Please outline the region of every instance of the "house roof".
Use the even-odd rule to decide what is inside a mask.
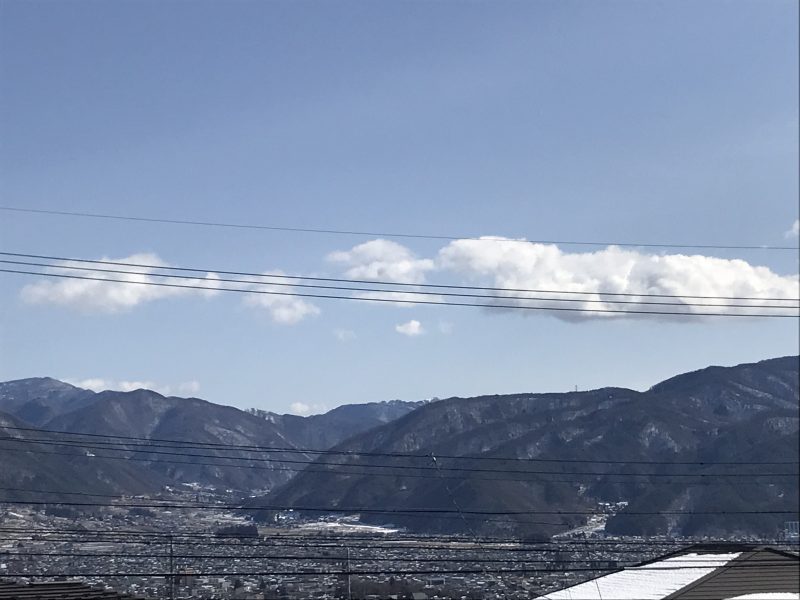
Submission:
[[[543,596],[555,600],[726,600],[739,596],[769,593],[772,599],[777,594],[790,594],[783,598],[800,600],[800,572],[798,555],[769,548],[735,545],[719,547],[696,546],[632,567],[626,568]]]
[[[797,555],[762,547],[743,552],[734,560],[676,593],[666,597],[670,600],[701,600],[726,599],[753,594],[768,594],[774,598],[776,594],[794,594],[794,598],[800,600],[800,559]]]
[[[0,599],[29,600],[134,600],[134,597],[106,589],[93,587],[80,582],[53,582],[31,583],[17,583],[0,581]]]
[[[553,600],[607,600],[611,598],[615,600],[660,600],[698,580],[738,557],[739,553],[708,554],[689,553],[617,571],[559,591],[548,594],[544,597]]]

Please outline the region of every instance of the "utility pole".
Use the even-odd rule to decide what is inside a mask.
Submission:
[[[169,597],[170,600],[174,600],[175,585],[174,566],[174,556],[173,535],[169,533],[168,537],[169,543],[169,577],[168,579]]]
[[[345,546],[346,550],[347,562],[346,568],[347,574],[347,596],[348,600],[352,600],[351,591],[351,571],[350,554],[350,550],[349,546]]]

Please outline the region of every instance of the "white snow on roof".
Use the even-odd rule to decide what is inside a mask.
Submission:
[[[729,598],[728,600],[800,600],[800,594],[792,592],[764,592],[762,593],[747,594]]]
[[[544,598],[556,600],[659,600],[674,592],[679,590],[738,557],[740,553],[700,554],[690,553],[669,558],[637,567],[629,567],[621,571],[604,576],[561,590],[547,594]]]

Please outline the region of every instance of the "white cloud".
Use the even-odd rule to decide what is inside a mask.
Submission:
[[[41,281],[24,286],[20,294],[24,301],[33,304],[54,304],[88,313],[113,313],[124,312],[144,303],[165,298],[194,294],[209,296],[216,294],[219,286],[217,275],[210,273],[203,278],[176,281],[175,284],[201,286],[208,289],[201,290],[166,287],[150,285],[135,285],[131,283],[145,284],[162,281],[152,276],[153,268],[138,267],[134,269],[144,274],[133,274],[93,272],[89,273],[70,269],[67,274],[92,277],[92,280],[67,279],[56,281]],[[117,259],[101,258],[105,261],[167,266],[157,255],[148,252]],[[61,261],[58,265],[69,266],[87,266],[77,262]],[[120,270],[135,270],[131,267],[108,267]],[[99,281],[95,279],[106,280],[120,280],[126,283]],[[52,273],[65,273],[56,269],[46,269]]]
[[[123,380],[118,382],[113,388],[119,391],[128,392],[140,389],[144,389],[156,391],[165,395],[168,395],[170,390],[169,386],[162,387],[154,382],[145,380],[143,381],[127,381]]]
[[[165,384],[160,384],[156,382],[147,380],[111,380],[99,378],[89,378],[87,379],[65,379],[66,382],[78,387],[98,392],[109,390],[115,391],[128,392],[140,389],[145,389],[157,392],[165,396],[175,395],[182,396],[192,396],[197,394],[200,389],[200,382],[193,380],[179,383],[174,385]]]
[[[290,412],[297,415],[302,416],[308,416],[311,412],[311,407],[305,403],[299,402],[295,402],[290,405]]]
[[[422,335],[425,331],[422,325],[419,321],[413,319],[405,323],[396,325],[395,327],[395,331],[403,335],[411,337]]]
[[[289,325],[295,324],[306,318],[320,314],[320,309],[315,305],[305,300],[301,297],[276,294],[253,294],[245,296],[244,303],[249,306],[266,310],[273,321],[278,324]],[[261,285],[252,285],[249,289],[287,293],[291,293],[294,288],[290,287],[273,287]],[[283,275],[281,270],[272,270],[270,274]],[[252,281],[269,282],[268,278]]]
[[[165,280],[156,278],[158,272],[155,268],[137,267],[138,274],[92,272],[88,276],[99,279],[116,279],[124,282],[111,282],[92,280],[80,280],[42,281],[24,286],[20,294],[25,302],[36,304],[57,304],[85,312],[116,313],[130,310],[143,303],[159,299],[190,295],[210,297],[220,293],[220,277],[215,273],[207,273],[204,277],[184,280]],[[246,297],[244,301],[251,306],[266,309],[273,321],[283,324],[294,324],[309,316],[317,315],[321,312],[315,305],[295,296],[253,294]],[[127,263],[151,265],[155,267],[169,266],[155,254],[141,253],[111,261]],[[252,283],[232,284],[235,289],[291,292],[293,287],[272,287],[254,284],[268,282],[268,278],[253,278]],[[146,284],[160,282],[173,283],[177,285],[198,286],[205,289],[164,287],[153,285],[133,285],[132,283]],[[64,266],[83,266],[79,263],[60,262]],[[70,270],[69,274],[83,275],[83,272]],[[134,270],[133,268],[121,267],[117,270]],[[48,269],[49,272],[59,273],[58,269]],[[282,275],[282,271],[276,270],[271,273]],[[107,262],[113,259],[103,258]]]
[[[630,294],[653,294],[792,298],[798,295],[798,276],[780,276],[766,267],[754,266],[743,260],[731,260],[698,255],[653,255],[612,247],[594,252],[568,253],[553,245],[526,243],[511,240],[491,242],[464,239],[451,242],[438,253],[437,266],[479,282],[489,281],[493,287],[533,290],[560,290],[590,293],[582,296],[518,292],[494,293],[506,296],[565,298],[582,298],[577,302],[544,302],[506,298],[494,300],[494,304],[629,310],[679,310],[691,312],[746,312],[742,309],[724,306],[734,301],[698,300],[693,302],[717,303],[722,307],[635,306],[605,302],[614,298],[597,295],[600,291]],[[553,311],[554,316],[569,320],[583,318],[611,316],[607,313],[576,313]],[[680,300],[667,298],[646,298],[634,296],[622,299],[676,302]]]
[[[91,390],[97,392],[107,390],[111,388],[104,379],[94,378],[79,380],[65,379],[66,383],[81,388]]]
[[[795,220],[793,224],[789,230],[785,232],[785,238],[791,238],[800,236],[800,219]]]
[[[193,396],[200,392],[200,383],[196,380],[192,380],[190,381],[180,383],[177,387],[178,392],[180,395]]]
[[[334,329],[333,332],[334,336],[341,342],[348,342],[354,340],[357,336],[355,332],[351,330],[347,329]]]
[[[410,249],[393,241],[382,239],[376,239],[358,245],[346,251],[338,251],[328,254],[327,260],[343,267],[345,277],[352,279],[408,284],[420,284],[425,282],[426,273],[436,268],[433,259],[417,257]],[[422,300],[429,301],[441,301],[441,296],[421,296],[407,291],[411,290],[416,291],[416,287],[400,286],[397,292],[388,293],[374,292],[355,293],[356,297],[398,301],[395,306],[409,306],[409,302]]]
[[[345,274],[348,278],[418,284],[424,282],[426,272],[434,269],[434,260],[418,258],[406,247],[392,241],[381,239],[376,239],[358,245],[347,251],[338,251],[330,253],[326,258],[330,261],[346,267]]]
[[[246,303],[251,306],[263,308],[267,310],[271,318],[275,323],[287,325],[295,324],[310,316],[315,316],[319,314],[320,310],[317,306],[306,301],[301,298],[290,296],[277,296],[259,295],[246,298]]]
[[[290,404],[290,414],[294,414],[300,416],[307,416],[313,414],[320,414],[327,411],[327,407],[322,404],[316,404],[310,405],[299,401]]]

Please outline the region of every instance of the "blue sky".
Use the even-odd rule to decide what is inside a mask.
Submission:
[[[0,192],[3,204],[35,208],[318,228],[537,239],[797,245],[790,230],[798,217],[798,9],[796,1],[608,2],[28,2],[4,0],[0,4]],[[560,319],[545,313],[526,316],[459,308],[378,306],[338,301],[253,306],[236,294],[135,297],[124,307],[112,293],[43,285],[19,275],[0,274],[0,380],[45,375],[118,388],[142,381],[169,393],[197,395],[217,402],[277,410],[319,410],[350,402],[525,391],[556,391],[612,385],[644,388],[680,371],[798,353],[797,321],[785,319]],[[2,250],[87,258],[146,256],[169,264],[228,270],[338,276],[373,272],[413,283],[539,284],[565,280],[581,285],[614,285],[625,265],[636,264],[649,280],[668,279],[684,293],[775,289],[797,297],[797,252],[709,251],[687,260],[580,247],[542,248],[489,242],[451,246],[436,240],[395,240],[400,246],[366,237],[217,229],[1,213]]]

